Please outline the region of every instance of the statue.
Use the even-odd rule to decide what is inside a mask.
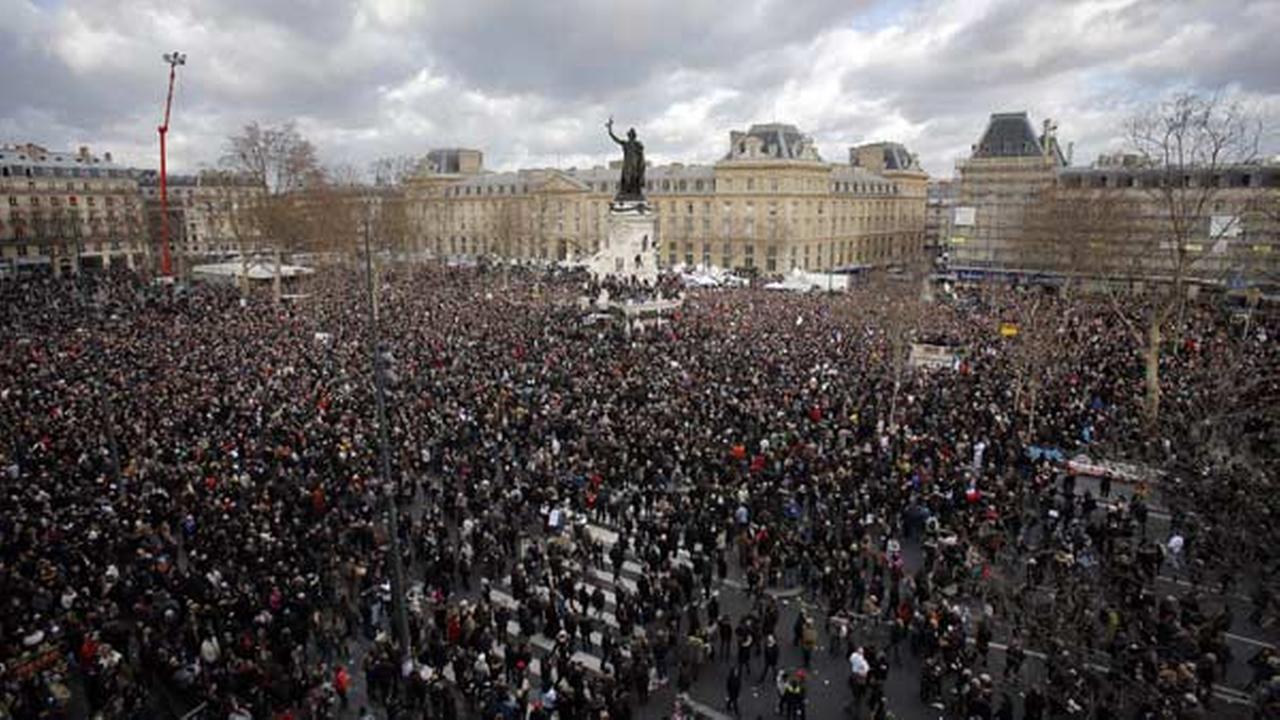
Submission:
[[[634,128],[629,129],[625,140],[618,137],[612,132],[613,120],[611,116],[606,124],[608,133],[612,140],[622,147],[624,155],[619,189],[615,197],[615,201],[644,201],[645,170],[644,145],[636,139],[636,132]]]

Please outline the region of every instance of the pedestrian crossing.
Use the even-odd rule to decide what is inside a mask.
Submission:
[[[585,590],[588,595],[600,590],[604,600],[603,608],[599,611],[592,607],[580,608],[575,598],[570,601],[579,616],[588,618],[595,627],[585,638],[579,637],[580,646],[571,653],[571,662],[594,674],[606,672],[603,658],[598,653],[604,642],[604,631],[616,633],[621,629],[616,613],[620,593],[638,594],[640,579],[650,573],[633,551],[628,550],[616,576],[611,567],[585,566],[574,558],[561,561],[565,572],[574,577],[573,588],[575,593]],[[507,639],[513,642],[524,639],[535,652],[535,657],[525,672],[531,678],[542,677],[543,658],[555,650],[556,640],[541,633],[525,636],[517,620],[510,619],[506,628]],[[520,605],[513,594],[512,577],[508,574],[488,587],[491,602],[514,613]],[[593,542],[598,543],[606,555],[622,538],[616,529],[597,522],[588,522],[584,529]],[[671,560],[672,567],[693,567],[692,555],[683,546]],[[548,599],[551,590],[544,584],[532,582],[526,592],[535,593],[544,601]],[[639,639],[647,634],[644,627],[636,622],[633,626],[633,635]],[[651,671],[651,687],[658,687],[656,671]],[[502,647],[494,650],[501,657]]]
[[[577,608],[576,599],[572,602],[580,616],[587,618],[595,625],[603,625],[605,629],[594,629],[584,638],[577,639],[584,645],[571,653],[570,662],[593,674],[602,674],[606,671],[603,658],[595,652],[604,644],[605,630],[616,633],[621,627],[616,615],[619,591],[631,594],[638,592],[638,580],[646,571],[633,556],[629,556],[623,563],[617,576],[609,569],[583,565],[575,560],[564,560],[564,570],[576,579],[572,586],[575,592],[585,590],[589,595],[599,589],[604,599],[604,606],[598,613],[593,607]],[[556,649],[556,639],[548,637],[540,632],[525,636],[517,619],[510,619],[505,629],[508,641],[525,640],[536,653],[524,673],[533,680],[543,676],[543,659]],[[514,613],[520,605],[514,596],[511,575],[506,575],[488,588],[491,602]],[[595,541],[601,543],[607,551],[619,538],[617,531],[600,525],[589,525],[587,530]],[[527,592],[536,593],[545,601],[551,592],[543,583],[533,583]],[[642,637],[646,632],[637,624],[634,629],[635,636]],[[495,647],[493,651],[498,657],[505,657],[503,647]]]
[[[607,567],[585,564],[574,558],[560,560],[564,572],[573,578],[574,598],[565,598],[580,618],[588,618],[593,629],[585,636],[579,635],[569,661],[589,674],[602,675],[610,671],[601,655],[605,631],[616,636],[622,627],[616,615],[620,594],[634,595],[638,593],[641,579],[653,575],[633,550],[628,549],[615,577],[612,562],[606,561]],[[547,659],[557,648],[557,640],[540,632],[525,635],[517,618],[507,620],[505,644],[495,644],[489,651],[490,656],[505,660],[505,654],[523,640],[533,652],[531,660],[522,673],[535,687],[547,672]],[[519,609],[510,574],[492,580],[487,589],[491,603],[504,608],[514,615]],[[622,538],[618,530],[603,523],[589,522],[583,528],[592,541],[600,545],[605,557]],[[692,554],[682,546],[669,560],[671,568],[693,568]],[[575,595],[585,590],[588,596],[599,590],[604,601],[602,609],[580,606]],[[727,716],[690,698],[684,699],[700,716],[720,720],[728,720]],[[529,582],[526,593],[535,593],[544,601],[550,597],[550,589],[541,582]],[[650,690],[657,690],[668,681],[658,679],[656,668],[650,668]],[[637,621],[633,626],[634,638],[646,637],[645,627]],[[457,681],[450,665],[442,672],[449,681]],[[727,583],[741,588],[741,583]]]

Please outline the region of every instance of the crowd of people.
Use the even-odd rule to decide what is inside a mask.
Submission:
[[[285,305],[215,285],[183,290],[147,285],[129,274],[0,284],[0,469],[0,718],[159,718],[195,707],[216,719],[374,717],[585,719],[686,714],[692,703],[652,710],[652,692],[690,695],[709,674],[726,693],[703,702],[735,714],[743,686],[766,683],[776,691],[778,715],[885,717],[895,710],[885,686],[892,673],[912,673],[922,700],[957,718],[1205,718],[1234,654],[1224,635],[1240,622],[1266,627],[1276,616],[1276,466],[1223,463],[1179,434],[1213,409],[1205,388],[1228,373],[1266,379],[1236,422],[1274,424],[1280,324],[1264,313],[1243,330],[1215,306],[1189,306],[1161,365],[1166,421],[1144,418],[1142,353],[1119,331],[1112,305],[1032,292],[968,292],[909,314],[901,288],[865,287],[841,296],[787,296],[749,289],[690,293],[669,322],[636,335],[580,322],[581,281],[420,267],[383,273],[378,282],[378,355],[388,374],[389,479],[381,473],[367,311],[360,276],[322,272],[303,301]],[[1080,482],[1053,458],[1078,453],[1125,455],[1179,471],[1123,490]],[[848,663],[847,706],[820,709],[807,702],[806,669],[824,651]],[[1252,713],[1263,718],[1280,707],[1280,660],[1265,650],[1247,660]],[[954,367],[912,368],[907,349],[919,337],[953,349]],[[405,586],[394,585],[387,551],[394,532],[404,555]],[[408,649],[399,645],[393,590],[407,594]],[[386,509],[394,498],[402,522],[389,531]],[[1022,322],[1019,336],[999,333],[1000,322]],[[1247,613],[1222,597],[1253,597]],[[1034,335],[1054,338],[1037,356]]]

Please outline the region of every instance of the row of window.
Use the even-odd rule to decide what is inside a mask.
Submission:
[[[0,177],[26,177],[31,178],[46,177],[109,178],[130,178],[128,171],[120,169],[102,168],[58,167],[11,165],[0,166]]]
[[[1155,188],[1176,183],[1183,187],[1245,188],[1280,187],[1280,172],[1264,172],[1250,173],[1236,172],[1204,175],[1185,174],[1178,178],[1157,173],[1125,174],[1084,173],[1080,174],[1065,174],[1060,177],[1061,184],[1068,188]]]
[[[716,192],[718,179],[668,179],[651,179],[645,182],[646,192]],[[507,195],[529,194],[529,184],[519,184],[474,186],[465,184],[444,189],[444,195],[448,197],[459,197]],[[829,192],[864,195],[899,195],[899,186],[889,183],[836,181],[829,184]],[[585,181],[587,192],[618,192],[619,182]],[[765,178],[746,177],[743,183],[747,192],[763,191],[766,186]],[[776,193],[785,186],[789,191],[791,183],[782,183],[779,178],[770,178],[767,184],[769,191]],[[726,177],[720,190],[733,191],[734,180]],[[816,186],[819,181],[813,180],[810,184]]]
[[[863,241],[842,241],[790,247],[790,268],[808,268],[822,266],[825,255],[827,267],[895,259],[922,252],[923,240],[920,235],[906,236],[869,238]],[[538,239],[524,236],[499,241],[483,237],[454,235],[446,238],[438,236],[428,243],[439,255],[486,255],[492,253],[509,256],[566,259],[570,254],[580,257],[598,250],[598,242],[579,243],[571,238]],[[734,267],[734,242],[724,240],[719,246],[719,266]],[[779,244],[765,246],[766,270],[772,272],[778,269]],[[754,267],[755,243],[740,244],[742,258],[746,267]],[[700,245],[702,265],[712,265],[713,243],[704,240]],[[682,246],[685,265],[695,265],[694,244],[686,241]],[[665,260],[671,265],[677,264],[679,246],[670,242]]]
[[[48,205],[52,207],[60,207],[62,203],[62,196],[50,196],[48,199]],[[28,204],[33,207],[37,207],[41,206],[41,197],[36,195],[32,195],[28,197]],[[66,197],[68,205],[74,207],[78,205],[80,199],[75,195],[71,195]],[[10,195],[8,198],[8,203],[10,207],[19,207],[19,197]],[[115,198],[111,196],[104,197],[104,206],[111,207],[115,205]],[[96,200],[94,196],[86,196],[86,203],[88,207],[92,207],[96,206]]]
[[[859,211],[867,218],[892,219],[896,208],[899,219],[923,218],[923,207],[907,206],[887,200],[859,207],[852,201],[831,201],[831,210],[835,213],[843,212],[851,217],[851,211]],[[605,214],[611,205],[607,202],[586,202],[557,200],[537,209],[526,204],[514,209],[514,213],[526,220],[534,216],[564,216],[567,210],[566,203],[572,209],[575,216],[581,215],[584,205],[589,214],[599,216]],[[496,216],[503,209],[492,203],[454,205],[432,208],[433,212],[422,212],[420,216],[444,216],[455,222],[460,217]],[[653,209],[659,216],[679,214],[694,215],[698,205],[694,202],[680,203],[660,200],[653,203]],[[827,213],[827,202],[808,200],[803,208],[798,200],[792,200],[790,206],[790,215],[794,217],[804,212],[815,213],[821,217]],[[769,216],[777,216],[779,212],[787,209],[785,203],[771,202],[766,206]],[[741,206],[747,216],[755,215],[756,207],[753,201],[745,201]],[[722,206],[722,215],[733,215],[736,207],[733,202],[725,201]],[[701,204],[702,213],[710,215],[712,211],[712,203],[704,200]]]
[[[80,254],[120,253],[126,250],[124,244],[118,240],[110,242],[96,242],[83,244],[79,250]],[[48,254],[49,246],[19,244],[11,246],[16,257],[42,256]],[[56,253],[63,257],[75,257],[77,248],[64,246]]]
[[[802,268],[808,270],[822,265],[825,246],[827,267],[837,267],[858,262],[893,259],[920,252],[924,247],[921,238],[894,238],[882,237],[859,244],[847,241],[790,247],[790,269]],[[778,269],[779,245],[771,244],[765,247],[766,259],[766,271],[773,272]],[[720,267],[733,267],[733,243],[726,242],[721,245]],[[704,241],[701,245],[700,265],[712,265],[712,243]],[[695,265],[694,244],[686,241],[683,245],[683,261],[685,265]],[[755,244],[744,244],[742,248],[742,253],[748,267],[754,267]],[[670,265],[675,265],[679,256],[676,245],[672,244],[668,247],[667,260]]]

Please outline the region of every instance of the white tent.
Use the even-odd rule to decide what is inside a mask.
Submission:
[[[823,291],[844,291],[848,289],[849,275],[824,273],[813,273],[795,269],[781,281],[765,284],[765,289],[798,292]]]
[[[682,266],[677,266],[676,270],[680,273],[683,284],[687,287],[711,288],[716,287],[739,287],[747,284],[745,280],[721,268],[714,266]]]
[[[253,281],[271,281],[276,277],[277,267],[273,261],[252,260],[247,263],[236,261],[198,265],[192,267],[191,272],[194,279],[201,280],[213,280],[236,281],[247,279]],[[314,273],[313,269],[297,265],[281,264],[278,269],[280,279],[285,280]]]

